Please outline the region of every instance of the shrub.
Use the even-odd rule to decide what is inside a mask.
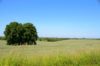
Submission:
[[[36,41],[38,37],[37,35],[37,31],[34,25],[30,23],[23,24],[16,22],[11,22],[10,24],[6,26],[6,28],[4,32],[5,35],[7,40],[7,44],[10,45],[17,45],[28,44],[29,45],[34,43],[36,46]]]

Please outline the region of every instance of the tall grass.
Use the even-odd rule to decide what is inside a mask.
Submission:
[[[8,55],[5,57],[0,58],[0,66],[100,66],[100,53],[91,52],[89,53],[83,53],[71,55],[72,54],[66,55],[67,54],[52,55],[47,55],[41,56],[37,55],[36,57],[36,55],[30,56],[25,56],[18,54],[12,54]]]
[[[66,41],[50,42],[38,41],[38,44],[35,46],[30,45],[26,46],[28,45],[16,46],[10,46],[6,45],[6,42],[4,41],[0,41],[0,66],[100,66],[100,41],[98,40],[66,40],[68,41],[64,40]]]

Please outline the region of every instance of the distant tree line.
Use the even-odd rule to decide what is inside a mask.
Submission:
[[[7,39],[3,36],[0,36],[0,40],[5,40]]]
[[[37,40],[42,41],[53,42],[65,40],[100,40],[100,38],[58,38],[52,37],[54,38],[48,37],[41,37]]]
[[[7,25],[4,32],[6,40],[7,40],[7,44],[10,45],[22,45],[26,44],[31,45],[32,44],[36,45],[36,41],[38,38],[37,31],[35,27],[32,23],[27,23],[23,24],[16,22],[11,22],[11,23]]]
[[[46,37],[41,37],[37,40],[41,41],[54,42],[64,40],[70,40],[70,38],[56,38],[52,37],[54,38]]]

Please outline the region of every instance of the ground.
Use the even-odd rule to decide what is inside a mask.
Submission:
[[[100,40],[65,40],[53,42],[41,41],[37,41],[37,45],[26,45],[16,46],[12,46],[6,45],[6,41],[0,40],[0,62],[2,62],[0,66],[17,66],[17,64],[21,61],[23,61],[22,65],[19,64],[18,66],[23,66],[27,65],[34,66],[63,66],[61,65],[66,66],[66,65],[71,66],[79,66],[77,65],[81,66],[83,65],[90,66],[99,66],[100,64],[100,55],[99,57],[100,53],[99,54],[100,50]],[[12,59],[16,59],[13,61],[9,60],[9,58]],[[24,60],[29,61],[28,63],[24,62]],[[10,64],[13,63],[15,64]],[[9,61],[11,62],[8,62]]]

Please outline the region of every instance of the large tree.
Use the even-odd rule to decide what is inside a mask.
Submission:
[[[7,44],[10,45],[14,45],[18,44],[16,45],[29,44],[33,44],[33,42],[36,46],[36,41],[38,37],[37,35],[37,31],[34,25],[30,23],[27,23],[22,25],[21,23],[15,22],[11,22],[10,24],[6,26],[4,33],[6,37],[7,40]]]

